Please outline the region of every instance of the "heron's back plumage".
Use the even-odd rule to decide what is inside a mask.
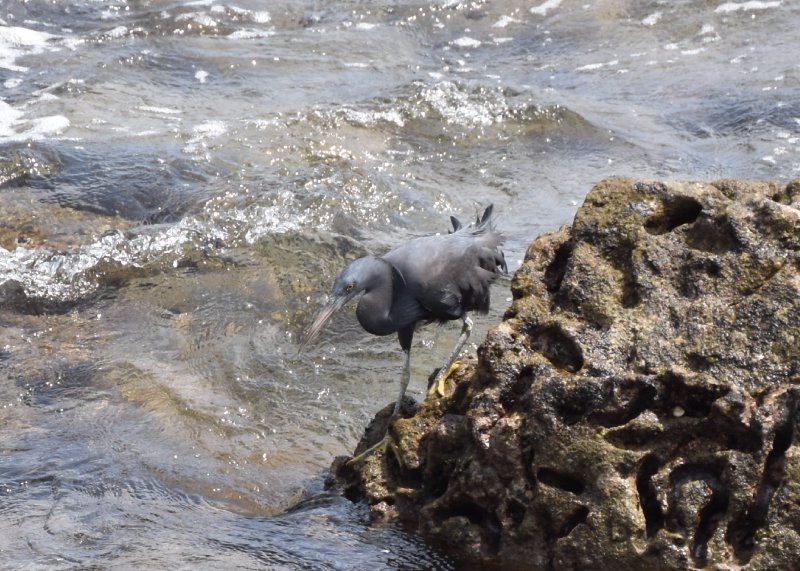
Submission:
[[[403,287],[396,290],[393,312],[397,313],[397,320],[411,324],[421,321],[446,321],[462,318],[467,313],[473,311],[485,313],[489,308],[491,284],[498,275],[508,271],[501,247],[504,240],[503,235],[496,231],[492,223],[492,206],[488,206],[473,226],[464,227],[457,219],[451,219],[454,229],[451,233],[413,239],[400,245],[383,256],[403,278]]]

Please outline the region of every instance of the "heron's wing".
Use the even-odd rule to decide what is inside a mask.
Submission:
[[[399,270],[405,280],[404,296],[406,305],[413,306],[415,301],[420,307],[416,310],[429,314],[424,319],[450,320],[459,318],[469,311],[487,311],[489,304],[489,286],[505,263],[499,247],[502,242],[502,235],[492,231],[469,231],[465,229],[451,234],[418,238],[405,243],[386,254],[384,258]]]

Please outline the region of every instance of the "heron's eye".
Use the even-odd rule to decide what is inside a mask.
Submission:
[[[353,283],[349,283],[348,285],[347,283],[346,290],[347,292],[351,292],[354,288],[354,284]]]

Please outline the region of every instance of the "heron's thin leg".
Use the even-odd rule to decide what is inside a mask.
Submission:
[[[464,316],[462,330],[460,336],[443,367],[438,372],[428,389],[429,395],[436,391],[443,396],[443,382],[449,374],[452,366],[470,335],[473,324],[468,315]]]
[[[404,364],[401,379],[401,383],[399,395],[394,408],[393,414],[398,414],[410,379],[410,350],[404,350]]]
[[[370,454],[378,450],[385,454],[386,449],[391,449],[401,465],[402,461],[387,427],[387,431],[383,439],[356,456],[350,459],[347,463],[353,465],[362,461]],[[393,410],[393,415],[398,415],[410,377],[410,350],[403,349],[404,363],[399,394]]]

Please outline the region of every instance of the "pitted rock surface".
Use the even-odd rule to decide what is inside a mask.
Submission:
[[[479,349],[477,361],[464,362],[448,380],[448,397],[407,407],[389,429],[396,443],[384,455],[374,454],[355,467],[336,462],[331,477],[353,498],[365,498],[377,519],[400,518],[457,557],[531,569],[655,570],[739,568],[757,570],[800,569],[800,252],[800,185],[729,180],[712,183],[667,183],[612,179],[601,182],[589,194],[571,226],[534,240],[512,282],[513,303]],[[376,418],[373,440],[381,436],[389,416]]]

